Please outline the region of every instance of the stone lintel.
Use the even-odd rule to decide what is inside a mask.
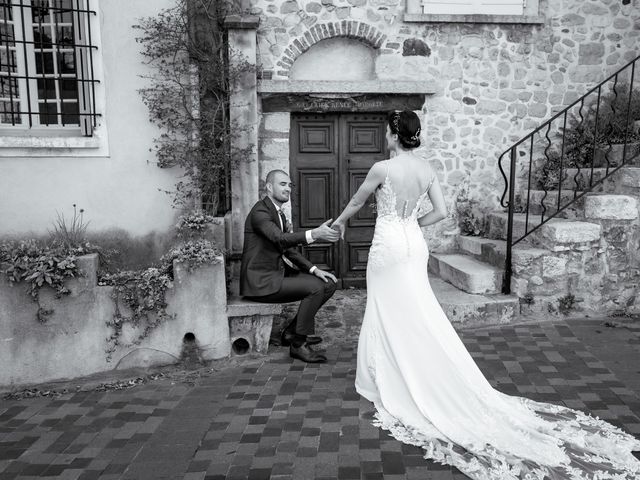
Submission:
[[[540,15],[533,15],[529,16],[525,15],[495,15],[473,14],[466,15],[458,14],[419,14],[406,13],[403,18],[404,22],[413,23],[469,23],[492,24],[545,24],[545,17]]]
[[[260,17],[253,15],[239,15],[230,15],[226,16],[224,22],[224,26],[228,29],[257,29],[260,22]]]
[[[296,94],[263,94],[261,98],[262,113],[283,112],[307,112],[316,113],[339,112],[384,112],[392,110],[420,110],[425,103],[425,95],[421,94],[358,94],[354,95],[342,94],[319,94],[314,95]]]
[[[281,93],[290,94],[426,94],[430,95],[435,93],[437,82],[433,79],[418,81],[371,80],[367,81],[325,81],[303,80],[263,80],[258,82],[258,93],[263,94]]]

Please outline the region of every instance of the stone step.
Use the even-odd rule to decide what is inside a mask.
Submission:
[[[488,239],[481,237],[459,236],[457,240],[458,247],[462,253],[468,254],[481,261],[502,269],[505,269],[507,244],[506,240]],[[527,246],[518,244],[512,248],[512,265],[514,273],[518,273],[528,267],[532,261],[535,261],[545,255],[553,255],[550,250]]]
[[[615,165],[620,165],[623,158],[623,153],[627,163],[637,161],[637,158],[640,152],[640,143],[632,143],[630,142],[626,144],[626,149],[624,144],[614,144],[610,146],[598,147],[596,148],[593,162],[594,162],[594,167],[603,167]]]
[[[505,240],[507,237],[507,230],[508,212],[495,211],[488,214],[487,219],[487,237],[491,239],[498,239]],[[526,219],[526,215],[521,213],[516,213],[514,216],[513,226],[514,238],[518,238],[525,234]],[[539,218],[529,215],[528,231],[538,224]]]
[[[529,235],[522,243],[526,244],[538,246],[554,251],[568,250],[570,244],[585,244],[599,240],[601,233],[601,225],[593,223],[561,218],[553,218]],[[507,236],[507,228],[508,212],[491,212],[488,216],[488,229],[487,237],[505,240]],[[541,219],[539,215],[529,215],[527,224],[525,214],[514,214],[514,240],[519,238],[524,234],[526,224],[529,232],[538,225]]]
[[[492,253],[497,250],[506,251],[506,240],[493,239],[476,236],[470,236],[458,235],[456,238],[457,247],[462,253],[486,262],[495,266],[502,267],[504,266],[504,256],[501,263],[499,258],[495,262]]]
[[[562,185],[563,190],[566,189],[582,191],[580,190],[586,190],[589,185],[594,183],[600,180],[606,176],[607,171],[611,172],[611,168],[609,169],[601,167],[595,167],[592,174],[591,167],[587,167],[583,168],[569,168],[564,171],[564,177]]]
[[[503,275],[503,270],[494,266],[480,261],[470,256],[461,254],[438,254],[434,253],[430,255],[429,264],[429,268],[441,278],[462,290],[469,293],[479,294],[486,293],[497,293],[501,291]]]
[[[638,197],[640,197],[640,168],[636,167],[623,167],[613,176],[607,179],[607,190],[612,193],[631,195]]]
[[[537,236],[533,242],[552,251],[561,251],[569,249],[574,244],[583,245],[600,240],[602,229],[599,224],[558,218],[554,218],[546,223],[536,232]]]
[[[520,306],[518,297],[514,295],[495,294],[491,295],[472,294],[462,291],[454,286],[431,273],[430,278],[430,284],[437,299],[445,313],[455,328],[473,327],[496,324],[510,323],[518,319],[520,311]]]
[[[531,190],[529,194],[528,210],[530,215],[540,215],[544,214],[546,218],[557,211],[558,203],[558,191]],[[579,191],[569,190],[562,190],[560,194],[561,199],[560,204],[561,208],[567,205],[575,199],[576,194],[583,193]],[[576,210],[581,210],[583,206],[583,198],[578,198],[569,208]],[[523,206],[526,207],[526,198]]]
[[[634,196],[610,194],[604,195],[585,196],[584,210],[586,219],[603,220],[633,220],[637,219],[639,214],[638,209],[638,202]]]

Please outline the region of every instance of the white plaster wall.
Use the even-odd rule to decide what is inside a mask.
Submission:
[[[92,7],[99,9],[99,47],[96,65],[96,76],[101,81],[97,98],[102,119],[97,134],[103,144],[99,148],[85,151],[71,150],[53,152],[41,149],[17,152],[14,156],[6,156],[9,150],[0,151],[0,235],[19,235],[31,233],[44,233],[50,228],[58,210],[68,217],[73,213],[72,204],[85,209],[85,220],[90,220],[93,231],[119,226],[136,236],[156,230],[164,230],[173,223],[176,212],[171,206],[171,197],[157,189],[172,189],[179,171],[162,169],[156,167],[154,153],[149,151],[159,132],[148,120],[148,111],[137,90],[148,85],[148,81],[139,76],[150,71],[142,64],[141,47],[134,39],[140,32],[131,28],[140,18],[154,15],[173,4],[173,0],[109,0],[92,3]]]

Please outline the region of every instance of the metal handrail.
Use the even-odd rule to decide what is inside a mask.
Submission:
[[[533,233],[550,220],[557,216],[616,172],[640,155],[640,147],[627,157],[629,150],[629,131],[634,121],[640,119],[631,117],[632,101],[635,94],[640,102],[640,87],[634,88],[635,73],[636,65],[640,60],[638,56],[565,108],[554,115],[534,130],[520,139],[499,156],[498,165],[505,183],[505,188],[500,201],[501,206],[508,209],[505,271],[502,292],[509,294],[512,271],[512,255],[513,247]],[[544,135],[545,147],[541,148],[545,166],[550,164],[553,155],[559,155],[559,167],[554,170],[558,175],[557,188],[542,184],[543,196],[537,203],[531,203],[532,179],[536,135]],[[514,231],[516,166],[519,149],[528,144],[529,153],[528,157],[529,165],[526,183],[525,230],[523,235],[514,240]],[[623,124],[624,139],[621,158],[613,165],[610,157],[614,143],[607,135],[605,144],[598,142],[604,128],[613,129],[612,121],[620,114],[617,103],[621,94],[618,83],[621,77],[629,73],[628,100],[626,106],[626,117]],[[567,167],[567,120],[570,112],[578,105],[579,120],[572,128],[581,133],[581,138],[589,139],[589,134],[594,137],[587,160],[591,165],[587,167],[579,162],[572,166]],[[562,203],[563,183],[567,178],[566,168],[578,168],[573,178],[574,185],[573,196],[567,203]],[[595,161],[599,148],[606,146],[604,157],[606,167],[604,176],[594,181]],[[612,80],[611,96],[606,97],[609,101],[609,124],[602,125],[601,103],[603,99],[603,89],[609,86]],[[531,207],[541,207],[540,221],[529,229]],[[556,209],[547,213],[548,207],[553,207],[545,202],[549,193],[557,191],[558,195]],[[596,93],[595,112],[587,111],[585,116],[586,101],[591,98]],[[579,184],[582,170],[590,172],[588,185]],[[505,155],[510,159],[510,170],[508,180],[503,165]],[[562,126],[552,130],[557,119],[562,120]],[[574,137],[572,146],[576,149],[576,142]],[[551,133],[557,141],[552,140]],[[508,194],[508,199],[505,204],[505,198]]]

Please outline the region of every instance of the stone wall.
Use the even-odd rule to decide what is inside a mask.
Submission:
[[[640,247],[640,168],[626,168],[606,181],[606,192],[585,196],[581,205],[571,214],[576,216],[570,222],[561,217],[551,220],[530,236],[526,244],[518,244],[513,251],[513,275],[511,285],[512,292],[520,298],[523,314],[570,313],[604,315],[640,312],[640,297],[637,290],[640,285],[640,258],[637,253]],[[497,215],[489,215],[489,233],[491,237],[499,238],[505,227]],[[619,190],[618,182],[627,184],[629,190],[626,194],[612,193]],[[525,226],[521,217],[514,224],[517,232],[522,232]]]
[[[405,0],[252,0],[252,13],[259,16],[258,43],[259,76],[276,80],[286,80],[295,59],[313,44],[325,38],[339,36],[360,39],[376,50],[375,79],[412,80],[434,78],[436,94],[428,97],[421,112],[424,127],[422,153],[438,171],[451,209],[458,191],[466,180],[470,183],[469,196],[480,200],[485,210],[496,208],[504,186],[496,163],[499,154],[556,112],[577,99],[591,87],[638,55],[640,30],[640,9],[636,0],[625,5],[619,0],[592,0],[540,1],[540,11],[545,24],[408,23],[403,21]],[[288,166],[288,114],[268,114],[261,119],[261,173],[275,166]],[[455,222],[448,220],[432,229],[432,249],[446,248],[455,231]],[[323,72],[318,71],[318,80],[323,80]]]
[[[175,263],[173,287],[167,292],[168,312],[175,315],[175,319],[160,324],[138,345],[126,345],[139,336],[142,327],[124,326],[120,346],[113,352],[111,361],[107,362],[107,341],[113,330],[106,323],[111,321],[115,310],[115,303],[111,297],[112,287],[97,285],[97,253],[78,258],[78,265],[83,275],[66,283],[71,293],[57,300],[52,290],[45,288],[40,290],[39,306],[51,312],[44,323],[39,323],[37,318],[38,304],[30,297],[24,284],[9,285],[4,275],[0,277],[0,366],[0,387],[13,387],[26,384],[73,378],[107,370],[176,363],[180,358],[185,334],[192,333],[204,360],[228,357],[230,350],[229,326],[227,321],[224,264],[221,257],[218,264],[199,268],[191,272],[181,264]]]

